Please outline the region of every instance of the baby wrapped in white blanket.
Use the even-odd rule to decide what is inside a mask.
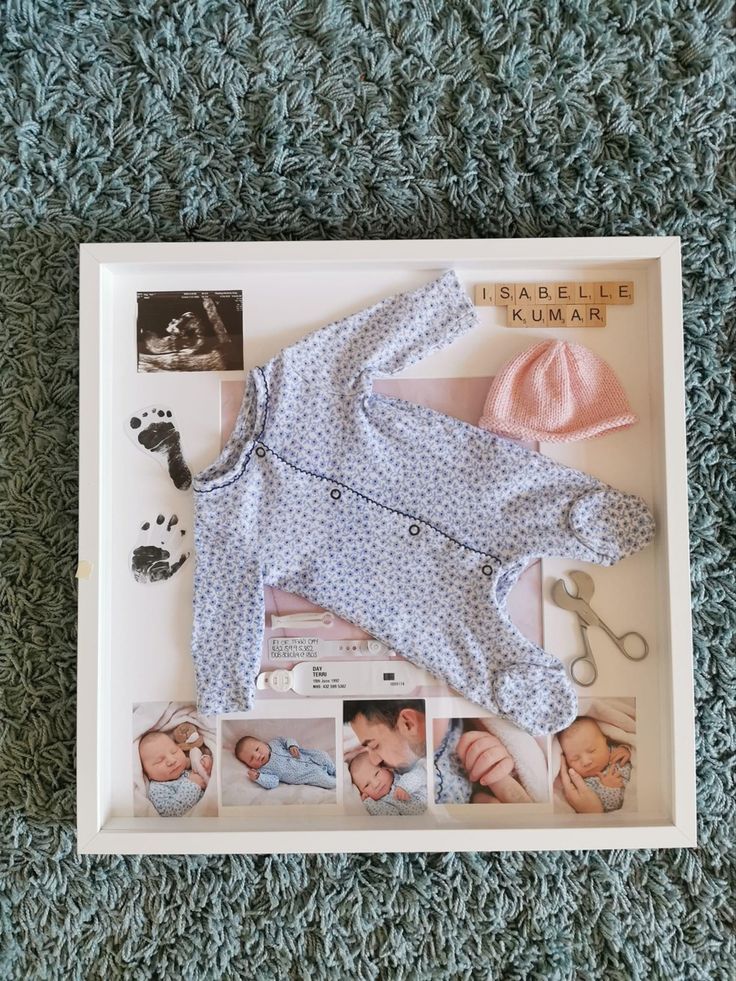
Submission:
[[[210,778],[216,745],[215,725],[213,721],[199,715],[193,703],[141,703],[134,707],[132,759],[134,815],[139,816],[216,816],[218,812],[216,781]],[[172,733],[181,723],[189,723],[203,739],[202,749],[187,752],[173,747]],[[195,752],[195,765],[191,760],[191,752]]]

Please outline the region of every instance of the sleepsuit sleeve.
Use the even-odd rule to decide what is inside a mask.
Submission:
[[[389,297],[366,309],[328,325],[306,336],[282,353],[291,368],[303,377],[329,383],[334,389],[345,389],[354,386],[369,388],[374,375],[395,373],[435,351],[448,345],[457,337],[477,324],[477,318],[473,304],[453,271],[448,271],[439,278],[418,289]]]
[[[265,789],[274,789],[279,785],[280,781],[278,776],[274,773],[264,772],[262,768],[258,773],[257,784]]]
[[[363,805],[366,811],[372,816],[389,816],[399,814],[398,802],[394,802],[387,796],[378,800],[374,800],[370,798],[363,799]]]
[[[233,534],[236,521],[220,520],[203,509],[203,517],[195,526],[195,543],[194,602],[191,647],[195,673],[199,712],[204,716],[233,711],[242,711],[252,707],[256,676],[261,659],[264,617],[263,577],[258,557]],[[195,495],[195,509],[199,506],[200,495]]]
[[[654,521],[651,511],[642,498],[616,489],[591,476],[560,464],[540,454],[516,446],[518,463],[505,483],[497,484],[501,499],[500,525],[507,543],[516,554],[535,558],[558,556],[608,566],[641,550],[653,540]]]
[[[369,814],[373,816],[381,816],[404,815],[409,816],[423,814],[426,810],[426,793],[423,799],[413,798],[408,801],[401,801],[394,799],[392,791],[390,794],[378,800],[368,798],[363,801],[363,805]]]
[[[394,789],[399,786],[410,795],[416,801],[426,801],[427,797],[427,789],[426,766],[424,760],[419,760],[409,772],[401,773],[396,773],[394,781]]]

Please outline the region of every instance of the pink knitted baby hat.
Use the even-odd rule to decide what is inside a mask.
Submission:
[[[632,412],[620,383],[608,364],[583,345],[556,340],[549,340],[536,344],[505,365],[495,377],[488,393],[479,426],[508,437],[549,442],[573,441],[598,436],[607,432],[627,427],[638,421],[637,416]]]

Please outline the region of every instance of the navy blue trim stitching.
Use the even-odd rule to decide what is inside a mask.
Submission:
[[[263,425],[255,440],[256,443],[259,442],[265,431],[267,423],[270,399],[270,393],[269,388],[265,374],[261,366],[257,366],[257,370],[259,371],[262,378],[266,393],[264,413]]]
[[[263,424],[256,438],[255,438],[253,447],[247,453],[242,466],[238,472],[226,482],[207,488],[199,489],[195,487],[193,489],[194,493],[202,494],[212,492],[226,487],[240,479],[247,467],[255,447],[260,441],[265,431],[267,422],[269,405],[269,389],[265,374],[261,366],[256,366],[263,379],[266,392],[266,397],[263,418]]]
[[[305,475],[312,476],[349,491],[369,503],[395,514],[422,524],[459,546],[482,557],[494,559],[499,565],[503,564],[502,560],[494,554],[481,551],[454,538],[427,520],[391,507],[373,499],[352,487],[340,481],[320,473],[304,469],[286,459],[266,444],[259,440],[259,445],[289,467]]]

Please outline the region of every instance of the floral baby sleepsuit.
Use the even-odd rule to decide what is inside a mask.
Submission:
[[[511,441],[422,406],[373,392],[374,376],[395,373],[476,326],[475,309],[453,271],[417,289],[394,296],[306,336],[249,373],[237,423],[218,460],[194,478],[196,556],[192,644],[200,711],[205,715],[251,708],[262,643],[264,618],[263,586],[267,584],[302,596],[352,622],[445,681],[467,698],[537,734],[560,730],[576,717],[576,696],[561,662],[522,635],[507,615],[506,597],[526,565],[543,556],[561,556],[609,565],[647,545],[653,535],[653,520],[645,502]]]

